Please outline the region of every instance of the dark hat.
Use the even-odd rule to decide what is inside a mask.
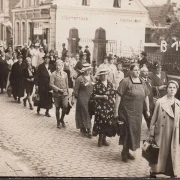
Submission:
[[[50,54],[45,54],[43,58],[43,59],[48,58],[50,58],[49,55]]]
[[[141,51],[141,55],[146,56],[147,56],[147,53],[143,51],[142,53]]]
[[[62,46],[65,46],[65,43],[63,43]]]
[[[16,57],[19,59],[19,58],[23,58],[22,54],[20,54]]]
[[[85,48],[89,48],[88,44],[87,46],[86,44]]]
[[[17,47],[22,47],[22,45],[17,45]]]
[[[109,58],[106,54],[104,58],[105,59],[109,59]]]
[[[155,62],[153,66],[154,70],[155,69],[162,67],[160,63],[156,62]]]
[[[82,49],[82,46],[79,45],[78,48]]]
[[[32,47],[33,46],[34,48],[34,44],[31,44],[30,47]]]

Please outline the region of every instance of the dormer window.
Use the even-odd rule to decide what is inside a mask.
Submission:
[[[90,0],[82,0],[82,5],[85,6],[89,6],[90,4]]]
[[[114,0],[114,2],[113,7],[118,8],[122,7],[121,6],[121,0]]]

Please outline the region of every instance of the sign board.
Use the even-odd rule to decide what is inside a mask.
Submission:
[[[41,14],[45,15],[49,15],[50,14],[50,10],[48,9],[41,9]]]
[[[42,35],[43,33],[43,32],[42,28],[34,28],[34,35]]]

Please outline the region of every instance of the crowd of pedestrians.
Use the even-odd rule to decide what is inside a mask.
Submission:
[[[39,98],[38,103],[34,105],[37,106],[37,114],[39,115],[42,108],[46,110],[45,116],[51,117],[49,111],[55,104],[56,112],[57,128],[66,127],[64,120],[65,115],[68,114],[70,109],[76,100],[76,107],[75,120],[76,128],[87,137],[98,136],[98,147],[109,146],[106,137],[109,136],[108,132],[111,128],[113,119],[119,119],[124,125],[124,133],[120,135],[119,144],[123,146],[122,154],[122,160],[125,162],[136,159],[130,152],[140,148],[140,144],[142,117],[144,116],[150,136],[160,148],[158,164],[150,164],[151,168],[150,174],[152,178],[157,174],[165,174],[173,177],[177,175],[177,159],[179,136],[180,102],[174,97],[179,87],[176,81],[168,81],[166,73],[162,71],[162,67],[158,62],[154,63],[153,72],[149,73],[148,64],[145,51],[141,53],[141,58],[138,63],[134,63],[130,65],[128,73],[124,74],[123,69],[123,63],[117,62],[115,57],[105,56],[103,63],[99,65],[95,73],[91,64],[91,55],[86,45],[84,52],[81,46],[78,47],[78,52],[75,57],[68,53],[64,43],[62,45],[62,52],[60,56],[57,51],[51,50],[48,52],[46,45],[42,46],[37,44],[25,44],[24,47],[18,46],[16,50],[12,52],[12,47],[0,51],[0,83],[1,93],[11,87],[13,97],[19,104],[24,96],[23,105],[27,107],[27,100],[31,111],[34,109],[32,99],[33,93],[38,94]],[[93,127],[91,121],[94,116],[94,122]]]

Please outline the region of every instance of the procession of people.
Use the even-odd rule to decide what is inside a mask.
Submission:
[[[20,104],[23,96],[23,104],[26,108],[28,102],[31,111],[37,105],[37,114],[40,115],[41,109],[45,109],[45,116],[51,117],[49,111],[55,104],[55,111],[58,129],[66,128],[64,118],[68,114],[76,99],[75,124],[82,134],[90,139],[94,136],[98,136],[98,147],[107,146],[111,144],[107,141],[108,133],[114,119],[120,120],[124,125],[124,134],[119,137],[119,145],[123,145],[122,156],[122,161],[134,160],[136,158],[130,151],[135,151],[140,148],[142,117],[145,119],[149,133],[149,138],[153,140],[160,149],[159,151],[158,164],[150,164],[151,169],[150,176],[154,177],[158,174],[164,174],[173,177],[177,177],[177,163],[179,140],[180,102],[175,96],[179,87],[178,83],[172,80],[168,81],[166,73],[162,71],[162,65],[158,62],[154,62],[153,72],[149,73],[147,54],[142,51],[139,63],[132,63],[127,74],[123,73],[123,63],[117,61],[116,57],[105,56],[103,63],[99,65],[95,73],[91,64],[91,54],[87,45],[83,53],[82,46],[77,47],[79,50],[75,57],[68,53],[64,42],[62,45],[62,54],[59,56],[57,51],[51,50],[48,52],[47,46],[37,44],[25,44],[23,48],[19,44],[15,52],[12,51],[12,47],[8,47],[6,51],[0,50],[0,82],[1,94],[6,90],[11,89],[14,100]],[[34,94],[39,95],[35,97],[38,102],[33,105],[32,98]],[[94,124],[92,124],[92,118],[94,118]]]

